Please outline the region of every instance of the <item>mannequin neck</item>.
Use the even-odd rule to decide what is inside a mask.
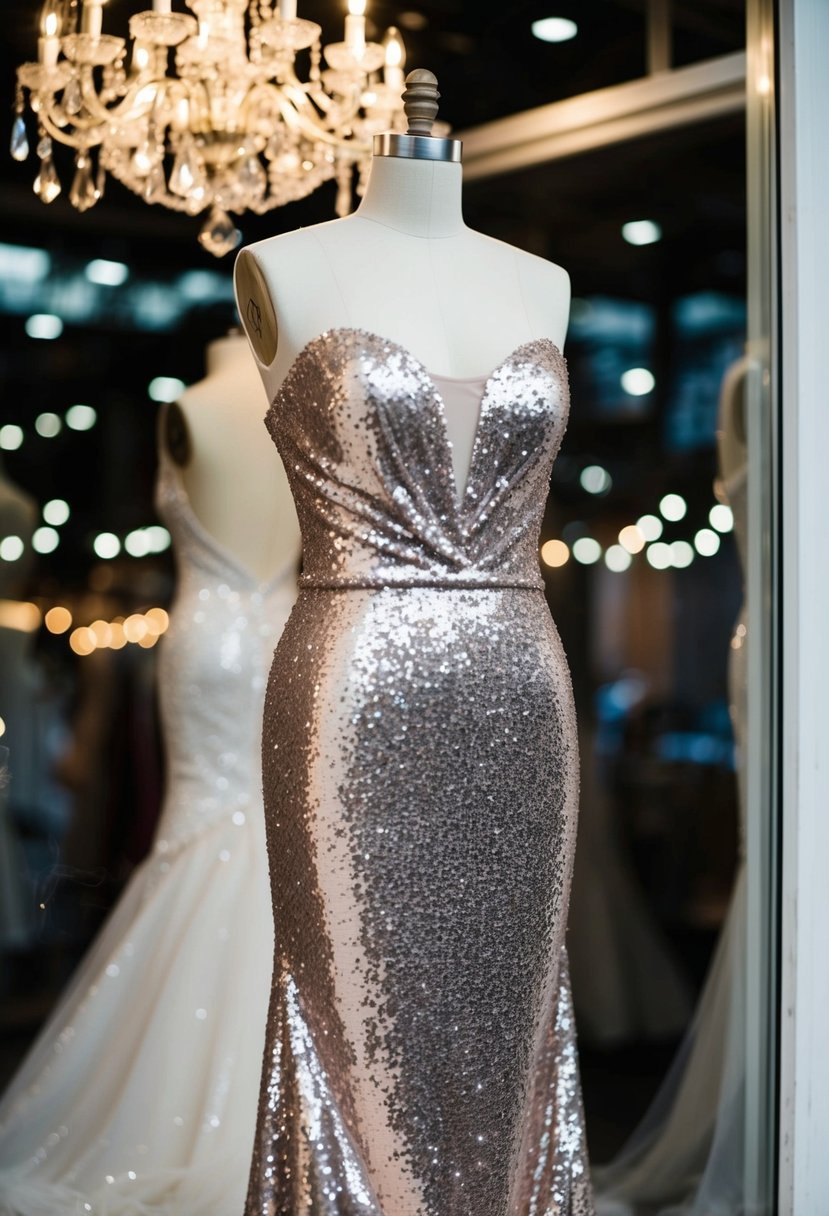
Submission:
[[[211,376],[223,371],[238,361],[242,354],[247,354],[247,342],[243,335],[237,334],[231,334],[210,343],[206,350],[206,369],[207,375]]]
[[[355,214],[359,218],[382,224],[411,236],[438,239],[455,235],[465,229],[462,212],[462,167],[459,163],[429,161],[387,156],[375,156],[372,161],[368,182],[364,196]]]

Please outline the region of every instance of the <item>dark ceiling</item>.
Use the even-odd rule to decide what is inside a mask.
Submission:
[[[646,71],[645,0],[525,0],[520,3],[462,3],[458,0],[431,0],[409,6],[369,0],[368,11],[380,32],[390,24],[402,25],[408,52],[408,67],[425,66],[437,72],[442,92],[442,115],[457,131],[534,106],[638,77]],[[33,159],[20,166],[0,154],[0,214],[10,238],[24,243],[69,242],[76,251],[106,256],[139,258],[161,275],[171,258],[180,265],[215,265],[193,240],[200,223],[141,203],[115,182],[108,182],[107,197],[90,215],[77,216],[63,196],[47,208],[32,196]],[[741,49],[744,39],[744,0],[683,0],[672,5],[673,61],[679,65]],[[521,217],[522,208],[536,215],[539,189],[544,197],[568,170],[559,164],[546,173],[514,176],[476,187],[470,194],[477,199],[484,188],[488,198],[480,215]],[[35,55],[38,5],[34,0],[11,0],[4,5],[4,36],[0,50],[0,90],[11,108],[15,65]],[[333,188],[324,188],[307,200],[262,217],[246,216],[242,225],[246,242],[333,216]],[[344,0],[300,0],[299,13],[322,24],[324,42],[341,37]],[[579,35],[568,43],[544,44],[531,35],[531,21],[551,13],[574,18],[579,26]],[[148,6],[148,0],[110,0],[104,13],[107,30],[125,34],[130,14]],[[58,154],[59,167],[69,172],[68,154]]]

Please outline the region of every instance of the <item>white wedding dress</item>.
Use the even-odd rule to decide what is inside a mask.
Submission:
[[[295,597],[296,561],[292,556],[267,584],[261,584],[206,532],[192,511],[176,466],[163,454],[158,487],[159,508],[173,536],[179,569],[177,595],[159,659],[160,698],[168,769],[167,793],[152,853],[133,875],[123,895],[0,1103],[0,1214],[8,1216],[236,1216],[242,1211],[253,1143],[273,954],[273,929],[261,792],[260,740],[265,684],[272,653]]]

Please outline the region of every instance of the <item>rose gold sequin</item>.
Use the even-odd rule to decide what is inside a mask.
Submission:
[[[567,421],[568,395],[564,359],[550,341],[531,342],[515,351],[486,380],[467,486],[457,497],[443,401],[426,369],[399,345],[363,331],[344,329],[327,332],[303,348],[274,402],[267,419],[289,473],[304,535],[303,589],[276,653],[266,705],[263,745],[265,798],[278,945],[247,1216],[588,1216],[593,1212],[563,940],[577,815],[578,757],[567,662],[541,590],[536,548],[550,471]]]

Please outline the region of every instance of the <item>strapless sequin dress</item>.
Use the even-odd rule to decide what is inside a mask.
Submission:
[[[303,348],[272,403],[267,421],[291,480],[303,534],[304,564],[299,597],[276,652],[266,699],[263,745],[265,802],[277,945],[247,1216],[584,1216],[592,1211],[564,940],[578,801],[578,759],[571,688],[566,661],[543,594],[536,550],[551,468],[565,428],[569,397],[564,360],[551,341],[533,341],[515,351],[485,379],[467,484],[455,487],[445,405],[433,376],[399,344],[350,327],[326,332]]]

